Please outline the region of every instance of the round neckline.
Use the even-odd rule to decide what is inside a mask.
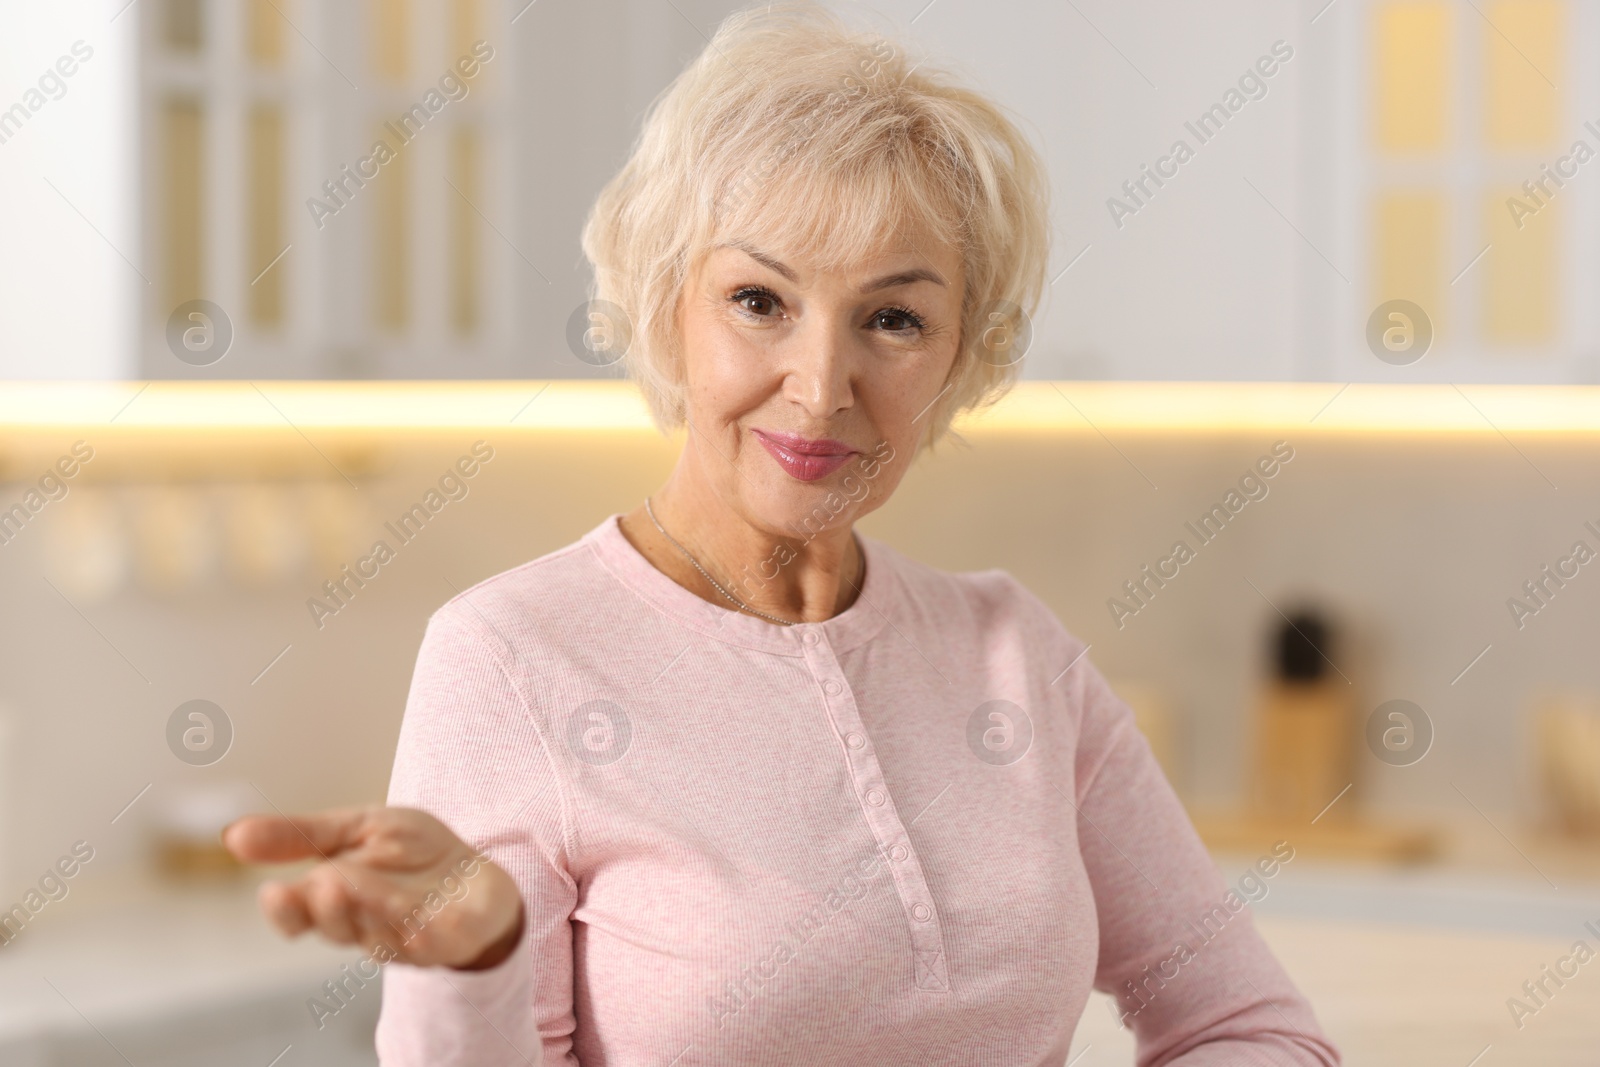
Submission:
[[[895,585],[887,571],[889,555],[876,540],[853,530],[864,559],[864,576],[856,599],[840,613],[820,622],[800,622],[784,626],[741,611],[732,605],[717,606],[684,587],[658,568],[634,546],[620,528],[621,512],[611,514],[584,538],[604,566],[626,586],[679,623],[702,634],[730,644],[771,652],[800,656],[816,642],[806,640],[807,633],[818,633],[834,651],[845,651],[873,637],[886,623]]]

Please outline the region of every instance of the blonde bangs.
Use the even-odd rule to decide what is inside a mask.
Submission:
[[[923,239],[965,248],[959,213],[940,185],[917,167],[915,159],[897,160],[885,167],[881,158],[844,162],[831,153],[818,151],[795,159],[792,164],[737,202],[725,198],[713,209],[708,246],[692,250],[691,257],[705,252],[711,245],[733,243],[782,252],[824,272],[854,271],[893,244],[909,244],[919,231]]]

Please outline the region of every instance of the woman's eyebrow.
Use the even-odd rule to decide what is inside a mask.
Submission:
[[[784,277],[793,283],[797,281],[797,275],[788,267],[776,259],[744,243],[735,242],[720,246],[734,249],[744,253],[753,259]]]
[[[864,294],[887,288],[914,283],[920,281],[929,281],[941,286],[946,286],[944,279],[931,269],[917,268],[891,274],[866,284],[859,291]]]
[[[947,286],[945,280],[935,271],[925,268],[915,268],[895,272],[869,282],[862,286],[859,291],[864,294],[892,287],[910,284],[921,281],[929,281],[941,286]],[[793,270],[778,260],[757,249],[741,243],[731,243],[721,246],[738,250],[792,282],[797,282],[797,277]]]

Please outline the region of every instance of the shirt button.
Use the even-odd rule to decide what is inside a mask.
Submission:
[[[852,732],[846,735],[845,740],[848,746],[853,749],[861,749],[865,743],[865,738],[859,733]]]
[[[919,922],[927,922],[931,917],[931,909],[925,904],[919,902],[912,907],[911,912],[914,919]]]
[[[841,687],[836,681],[828,680],[823,685],[824,692],[830,696],[840,694]]]
[[[908,852],[904,845],[894,845],[890,851],[890,858],[894,861],[903,861],[907,858]]]
[[[819,635],[814,631],[807,631],[802,636],[803,642],[808,645],[815,645],[819,639]]]
[[[874,806],[881,806],[885,801],[885,796],[881,791],[875,789],[867,791],[866,798],[868,803]]]

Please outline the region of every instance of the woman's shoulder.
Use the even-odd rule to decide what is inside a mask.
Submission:
[[[596,533],[592,530],[572,542],[490,576],[458,592],[434,610],[430,626],[466,624],[476,629],[489,628],[504,636],[549,624],[568,625],[586,617],[597,622],[609,613],[605,600],[605,568],[599,564],[589,546]]]
[[[933,621],[959,619],[988,632],[1020,629],[1036,636],[1081,644],[1047,603],[1007,569],[1000,567],[958,571],[942,569],[915,559],[881,541],[876,543],[877,555],[894,572],[914,613]]]

